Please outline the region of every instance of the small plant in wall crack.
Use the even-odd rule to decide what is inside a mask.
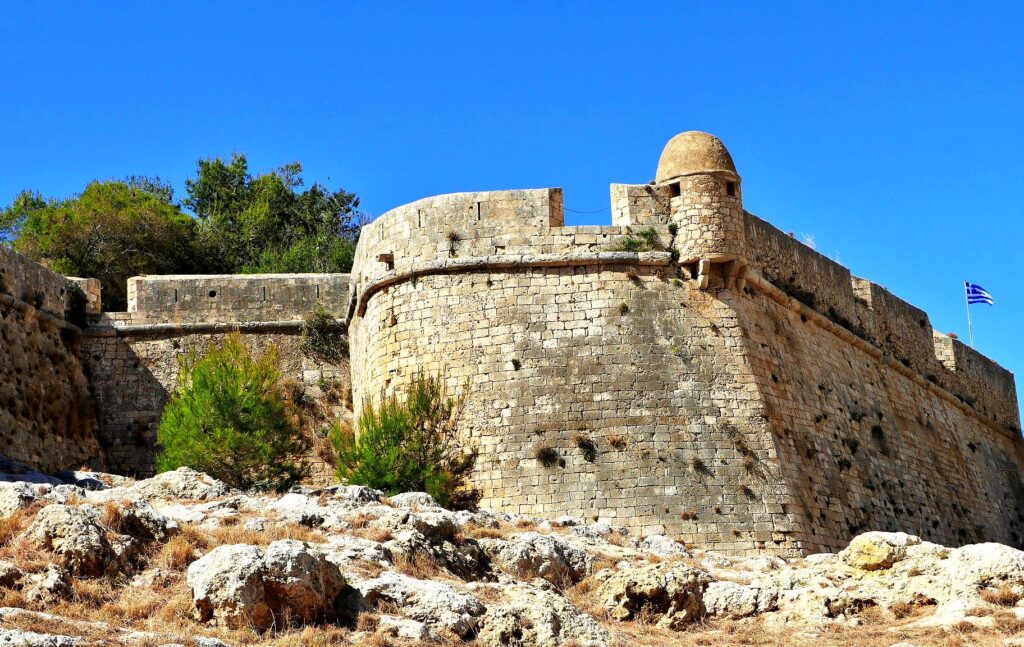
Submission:
[[[446,234],[446,238],[448,242],[449,246],[449,256],[453,257],[456,256],[457,246],[461,240],[461,236],[457,231],[453,230],[449,230]]]
[[[565,465],[564,459],[560,456],[555,448],[543,443],[536,443],[533,448],[533,457],[545,467],[549,468],[557,465],[561,467]]]
[[[621,302],[617,308],[617,312],[619,316],[623,316],[629,313],[631,308],[625,302]]]
[[[580,450],[585,460],[591,463],[595,462],[597,455],[597,448],[594,442],[588,437],[582,434],[576,434],[573,438],[573,442]]]
[[[348,352],[347,328],[344,322],[335,318],[319,304],[307,315],[302,325],[300,348],[307,357],[325,363],[336,363],[345,358]]]

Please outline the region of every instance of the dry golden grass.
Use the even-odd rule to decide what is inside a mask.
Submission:
[[[369,526],[356,529],[349,533],[354,536],[380,543],[386,542],[393,538],[393,536],[390,530],[376,526]]]
[[[996,589],[984,589],[979,593],[982,599],[991,604],[1007,607],[1013,606],[1024,597],[1010,586],[1005,584]]]
[[[393,560],[394,569],[400,573],[418,579],[435,579],[444,577],[448,575],[431,555],[425,554],[421,554],[411,557],[404,554],[396,554]]]
[[[5,546],[11,542],[22,532],[26,529],[43,505],[42,501],[36,501],[23,508],[19,509],[5,519],[0,519],[0,547]]]

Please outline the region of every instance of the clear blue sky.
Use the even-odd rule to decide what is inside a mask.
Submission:
[[[818,249],[929,312],[935,328],[967,336],[961,280],[970,278],[996,295],[996,307],[974,307],[977,347],[1023,376],[1024,350],[1016,332],[1024,320],[1024,291],[1019,287],[1024,193],[1024,5],[1018,2],[924,3],[669,3],[630,8],[624,3],[389,3],[380,1],[308,4],[272,2],[76,3],[8,3],[0,20],[0,205],[26,187],[57,197],[78,191],[91,179],[157,174],[181,189],[197,158],[245,151],[258,171],[297,159],[308,177],[358,192],[371,215],[427,195],[456,191],[551,186],[565,187],[566,206],[583,212],[608,207],[608,183],[650,181],[663,143],[679,130],[700,129],[719,135],[730,148],[744,181],[745,207],[785,230],[814,236]],[[567,214],[573,224],[609,223],[605,211],[592,215]]]

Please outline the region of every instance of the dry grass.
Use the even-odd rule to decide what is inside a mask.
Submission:
[[[43,506],[42,502],[37,500],[25,507],[17,510],[5,519],[0,519],[0,547],[6,546],[11,542],[15,540],[16,536],[25,530],[38,512]]]
[[[1005,584],[996,589],[985,589],[980,591],[980,595],[983,600],[987,602],[998,606],[1011,607],[1013,606],[1024,597],[1010,586]]]
[[[418,579],[434,579],[442,577],[447,574],[432,556],[427,554],[419,554],[412,556],[400,553],[394,556],[393,565],[395,570],[405,575]]]

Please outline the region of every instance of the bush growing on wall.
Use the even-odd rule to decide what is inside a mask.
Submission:
[[[421,374],[412,379],[404,396],[387,398],[377,407],[367,405],[358,420],[359,437],[336,426],[331,435],[338,457],[338,477],[351,484],[360,484],[384,490],[388,495],[412,491],[423,491],[431,494],[440,505],[456,509],[473,509],[479,501],[480,493],[468,486],[467,479],[476,458],[476,452],[465,452],[458,444],[456,435],[463,407],[465,395],[455,398],[449,396],[443,382],[439,379]]]
[[[285,490],[305,476],[306,467],[302,460],[306,443],[287,408],[273,350],[254,356],[245,346],[237,333],[227,337],[223,343],[200,355],[193,350],[182,357],[177,387],[163,412],[157,434],[162,449],[157,458],[157,470],[162,472],[186,466],[205,472],[237,488]]]

